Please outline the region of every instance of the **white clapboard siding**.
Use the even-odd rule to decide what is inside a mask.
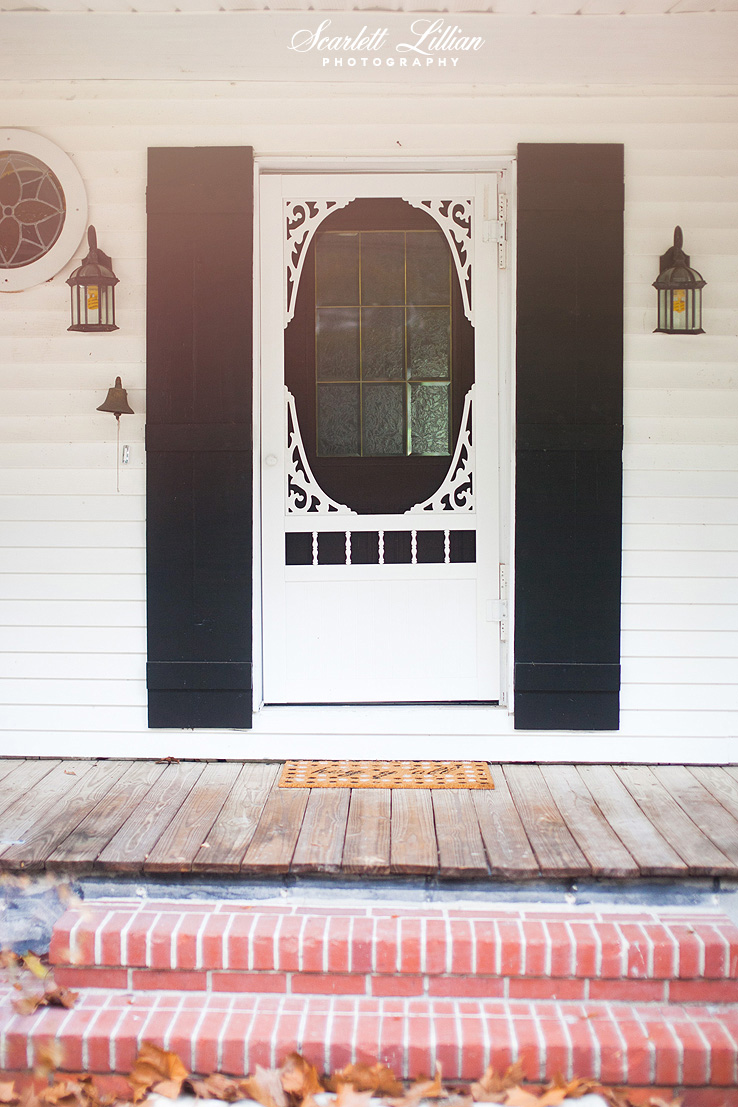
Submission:
[[[496,735],[495,756],[522,759],[726,760],[738,727],[738,411],[738,163],[735,95],[647,89],[647,65],[642,88],[571,96],[559,88],[549,97],[541,86],[498,93],[464,85],[377,86],[193,81],[2,82],[6,124],[38,131],[68,150],[86,182],[91,221],[118,274],[119,331],[106,337],[69,334],[67,276],[85,249],[53,280],[18,296],[0,297],[0,574],[1,753],[167,756],[343,756],[348,733],[356,756],[490,756],[489,735]],[[508,710],[405,709],[401,723],[384,708],[303,711],[301,747],[296,747],[294,713],[276,707],[257,715],[254,736],[233,733],[147,732],[145,711],[144,506],[146,150],[151,146],[253,144],[257,155],[390,158],[514,154],[518,142],[624,142],[626,150],[625,391],[622,722],[619,735],[515,735]],[[658,257],[670,245],[675,224],[683,226],[685,247],[705,279],[705,335],[685,338],[653,334]],[[121,443],[129,445],[130,463],[116,474],[116,430],[114,418],[95,411],[119,374],[137,415],[121,419]],[[570,10],[572,0],[546,0],[547,11]],[[104,0],[110,11],[127,9],[121,0]]]

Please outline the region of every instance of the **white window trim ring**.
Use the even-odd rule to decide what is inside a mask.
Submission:
[[[65,199],[65,219],[60,235],[49,251],[41,257],[25,266],[9,269],[0,267],[0,292],[18,292],[48,281],[59,273],[74,255],[86,230],[88,213],[87,198],[84,183],[77,168],[69,156],[53,142],[35,133],[20,129],[7,128],[0,130],[0,150],[14,150],[37,158],[49,167],[61,184]]]

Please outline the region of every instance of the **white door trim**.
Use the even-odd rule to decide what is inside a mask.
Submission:
[[[255,597],[254,612],[254,732],[283,737],[291,747],[290,733],[302,740],[295,743],[294,755],[329,756],[328,747],[335,745],[331,735],[348,735],[358,721],[356,711],[363,712],[362,720],[376,736],[380,710],[382,731],[398,730],[410,737],[414,732],[429,735],[429,712],[439,712],[435,723],[454,737],[454,749],[468,732],[470,754],[478,745],[479,712],[493,713],[482,729],[505,733],[511,723],[509,706],[461,706],[419,708],[414,706],[351,708],[336,706],[325,708],[294,706],[284,707],[264,706],[262,697],[261,542],[260,526],[261,512],[261,371],[254,380],[254,440],[255,452],[254,499],[255,503],[254,564]],[[385,173],[399,174],[426,173],[453,175],[474,173],[501,173],[501,188],[509,198],[507,267],[500,282],[498,352],[501,366],[499,404],[499,425],[501,461],[499,483],[501,548],[510,586],[512,570],[514,391],[513,356],[514,316],[514,158],[504,156],[479,158],[337,159],[291,158],[256,158],[255,249],[259,249],[260,180],[263,175],[352,174]],[[254,341],[256,366],[261,370],[262,353],[260,334],[261,255],[257,252]],[[503,684],[508,702],[512,686],[512,650],[504,650]],[[312,748],[311,754],[305,753],[306,740]],[[512,642],[512,629],[510,625],[507,642]],[[389,747],[381,756],[392,756]],[[442,742],[448,757],[448,745]],[[412,743],[417,752],[417,738]],[[290,755],[283,748],[280,755]]]

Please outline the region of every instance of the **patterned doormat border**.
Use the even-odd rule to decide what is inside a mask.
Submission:
[[[336,761],[294,760],[285,763],[279,783],[279,788],[357,788],[424,789],[491,789],[495,786],[487,762],[463,761],[367,761],[356,760]]]

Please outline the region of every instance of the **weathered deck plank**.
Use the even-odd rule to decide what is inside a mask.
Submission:
[[[46,868],[60,868],[72,871],[81,871],[93,868],[98,856],[143,800],[164,770],[164,765],[151,762],[127,762],[127,768],[109,791],[69,835],[58,842],[46,860]]]
[[[470,879],[487,876],[488,872],[483,842],[470,792],[463,789],[433,790],[432,798],[438,847],[439,868],[446,876]]]
[[[673,875],[682,876],[687,874],[687,865],[653,825],[635,801],[612,767],[605,765],[587,765],[579,764],[577,769],[606,819],[641,869],[642,875],[659,876]]]
[[[551,794],[571,833],[590,865],[595,876],[612,878],[629,878],[638,877],[640,869],[600,811],[586,786],[573,765],[550,765],[541,767],[541,772]]]
[[[271,790],[252,840],[244,857],[241,868],[243,872],[264,872],[285,873],[289,871],[302,824],[309,795],[309,789],[297,788],[280,789],[275,783]]]
[[[438,858],[431,793],[424,789],[393,789],[391,823],[391,872],[401,874],[432,874],[438,871]]]
[[[44,807],[34,822],[24,834],[24,843],[8,847],[0,861],[3,867],[17,863],[25,870],[36,870],[44,868],[46,858],[53,850],[98,804],[108,793],[127,768],[125,761],[84,762],[85,769],[69,790]]]
[[[351,795],[342,866],[343,871],[350,874],[385,875],[390,872],[391,789],[353,789]]]
[[[588,875],[591,871],[589,863],[569,831],[565,821],[553,800],[538,765],[505,765],[504,775],[543,875],[552,877]]]
[[[350,789],[312,789],[310,794],[292,862],[291,871],[298,873],[314,871],[319,866],[323,872],[334,873],[340,871],[349,811]]]
[[[472,797],[487,855],[491,873],[495,876],[511,879],[530,879],[539,875],[539,866],[529,842],[508,787],[500,764],[494,764],[490,766],[495,785],[493,790],[474,790]]]
[[[648,766],[616,766],[616,772],[633,797],[652,823],[673,846],[676,851],[689,867],[692,875],[728,875],[734,867],[726,856],[695,824],[660,783]]]
[[[168,765],[137,808],[110,841],[98,858],[98,866],[108,871],[133,872],[142,872],[145,860],[177,812],[204,769],[204,763],[193,762]]]
[[[186,872],[191,870],[193,860],[214,823],[238,774],[239,766],[234,762],[207,763],[178,810],[145,860],[144,871],[153,873]]]
[[[495,790],[279,789],[279,763],[100,761],[0,758],[0,870],[15,871],[45,867],[73,872],[240,874],[422,875],[482,881],[544,877],[634,880],[641,877],[738,876],[738,768],[732,766],[492,765]]]
[[[219,814],[192,863],[192,871],[200,873],[236,873],[240,871],[242,861],[254,835],[270,792],[282,767],[277,764],[254,763],[243,765]]]

